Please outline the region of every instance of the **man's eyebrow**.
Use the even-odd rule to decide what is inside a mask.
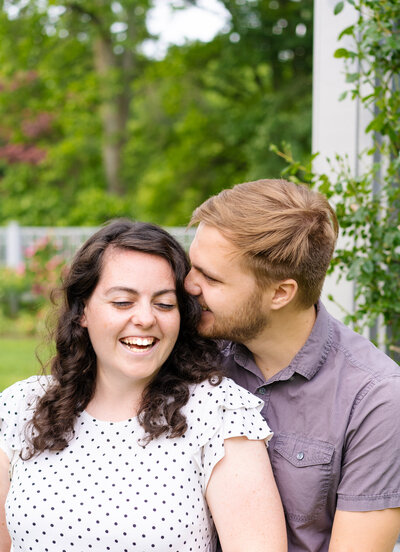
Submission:
[[[109,288],[106,293],[107,295],[116,292],[123,292],[128,293],[132,295],[137,295],[141,292],[139,292],[133,288],[126,287],[124,286],[116,286]],[[176,289],[174,288],[172,289],[163,289],[158,291],[153,294],[153,297],[157,297],[165,294],[172,293],[176,296]]]
[[[210,278],[217,281],[221,281],[221,278],[218,276],[207,271],[206,271],[197,265],[196,264],[192,264],[192,268],[193,268],[202,274],[206,277]]]

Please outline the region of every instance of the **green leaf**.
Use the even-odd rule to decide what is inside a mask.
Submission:
[[[352,25],[346,28],[339,34],[338,39],[339,41],[343,36],[348,35],[353,35],[354,31],[354,25]]]
[[[339,2],[335,5],[334,12],[335,15],[339,14],[343,9],[344,7],[344,1],[340,1],[342,2]]]
[[[347,73],[346,76],[346,82],[351,83],[358,81],[360,76],[359,73]]]
[[[372,130],[380,132],[383,128],[385,124],[385,113],[381,112],[370,122],[366,128],[366,132],[368,133]]]
[[[338,48],[334,53],[334,57],[337,58],[349,58],[350,56],[349,52],[347,49],[343,48]]]

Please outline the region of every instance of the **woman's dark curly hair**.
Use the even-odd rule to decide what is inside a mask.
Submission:
[[[147,253],[167,259],[175,276],[177,298],[181,319],[179,336],[170,356],[144,391],[138,414],[140,422],[146,432],[148,441],[166,432],[172,437],[181,436],[187,429],[186,419],[179,409],[187,403],[189,396],[189,384],[209,380],[215,385],[221,382],[221,373],[217,367],[218,351],[214,343],[199,336],[196,329],[200,314],[200,308],[196,299],[185,292],[184,279],[190,268],[185,252],[176,240],[160,227],[148,223],[134,222],[124,219],[116,219],[102,228],[89,238],[77,253],[61,287],[63,301],[59,308],[58,319],[54,334],[57,353],[51,361],[52,382],[42,397],[38,399],[32,419],[27,426],[28,451],[24,452],[25,460],[46,450],[59,451],[64,449],[73,435],[74,424],[78,414],[85,409],[94,394],[96,382],[96,356],[90,340],[87,328],[81,326],[81,321],[85,304],[98,284],[103,267],[104,252],[110,247]]]

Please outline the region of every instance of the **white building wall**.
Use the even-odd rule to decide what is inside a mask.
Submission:
[[[340,95],[351,86],[345,82],[345,67],[343,58],[334,59],[334,51],[340,47],[351,46],[351,37],[345,36],[338,42],[339,33],[356,21],[356,12],[347,2],[341,14],[334,15],[334,8],[338,0],[314,0],[314,45],[312,151],[320,154],[314,162],[314,170],[330,174],[327,158],[334,160],[336,154],[348,157],[350,168],[356,176],[360,170],[359,154],[368,146],[370,138],[365,134],[364,130],[368,123],[369,115],[360,105],[359,100],[351,100],[350,96],[339,102]],[[322,298],[329,311],[337,318],[343,319],[344,311],[326,298],[331,293],[346,311],[353,312],[353,283],[346,281],[344,275],[338,284],[337,273],[326,278]],[[343,238],[339,238],[340,247],[344,246]]]

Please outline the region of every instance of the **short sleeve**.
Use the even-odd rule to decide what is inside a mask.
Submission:
[[[32,416],[34,402],[38,396],[42,394],[47,383],[48,379],[45,377],[32,376],[32,377],[14,384],[0,393],[0,447],[7,455],[11,463],[16,453],[22,450],[24,442],[24,429],[27,422]]]
[[[224,439],[243,436],[251,440],[263,440],[267,443],[273,435],[267,423],[260,412],[264,402],[229,379],[225,377],[218,387],[203,383],[199,387],[204,386],[202,393],[197,389],[190,401],[193,406],[191,410],[195,420],[195,452],[194,457],[201,474],[203,490],[205,492],[210,477],[215,466],[224,456]]]
[[[400,471],[399,467],[400,447],[400,371],[399,374],[373,381],[357,399],[348,428],[346,439],[341,481],[338,488],[338,496],[337,509],[347,511],[369,511],[400,507]]]

